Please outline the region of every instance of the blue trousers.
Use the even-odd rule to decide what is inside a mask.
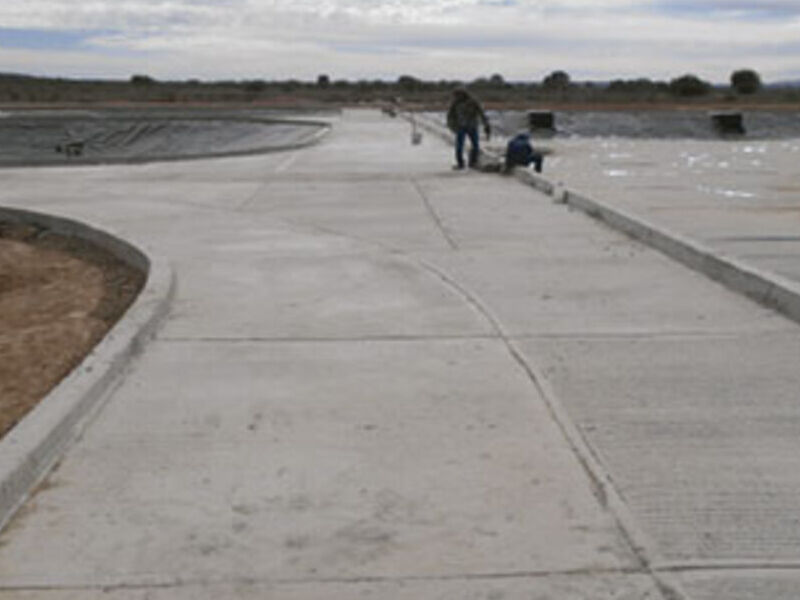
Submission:
[[[480,150],[479,147],[479,135],[477,127],[460,128],[456,133],[455,154],[457,164],[460,168],[464,168],[464,161],[463,154],[465,142],[465,138],[469,137],[471,147],[469,152],[468,163],[471,168],[477,165]]]

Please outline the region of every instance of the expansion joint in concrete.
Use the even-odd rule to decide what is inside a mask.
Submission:
[[[417,179],[412,178],[411,183],[422,200],[428,213],[438,229],[452,250],[458,250],[459,246],[446,227],[431,202],[428,196]]]
[[[495,334],[477,334],[473,335],[387,335],[340,337],[205,337],[175,336],[159,338],[159,342],[179,344],[279,344],[360,343],[391,343],[396,342],[403,343],[428,342],[479,341],[498,340],[499,336]]]
[[[557,570],[531,570],[500,572],[448,573],[437,575],[361,576],[345,577],[288,577],[284,578],[252,577],[188,578],[165,578],[160,581],[84,583],[35,585],[37,584],[5,585],[0,584],[0,592],[30,593],[35,592],[85,592],[100,591],[106,593],[117,591],[163,590],[198,587],[248,585],[252,586],[305,585],[323,585],[338,584],[342,585],[387,584],[499,581],[506,580],[537,580],[555,578],[609,576],[630,577],[646,575],[640,568],[621,568],[581,568]]]
[[[800,560],[773,560],[709,560],[705,561],[672,562],[666,561],[653,565],[654,571],[661,573],[669,573],[680,574],[700,572],[704,573],[727,572],[731,571],[740,572],[771,572],[782,571],[789,572],[796,571],[800,574]]]
[[[463,297],[488,323],[505,346],[511,357],[531,382],[588,478],[599,502],[613,517],[621,534],[637,563],[637,570],[650,576],[664,600],[684,600],[687,596],[669,574],[656,573],[651,566],[656,554],[651,542],[635,521],[629,508],[617,490],[610,475],[572,421],[543,375],[530,363],[505,331],[501,323],[477,296],[464,287],[454,279],[433,265],[420,261],[421,265]]]
[[[631,332],[565,332],[543,333],[521,333],[508,336],[510,341],[517,342],[536,340],[577,341],[669,341],[692,340],[751,340],[756,336],[767,336],[779,334],[781,330],[766,330],[757,333],[749,332],[700,331],[685,330],[687,331],[653,331]]]

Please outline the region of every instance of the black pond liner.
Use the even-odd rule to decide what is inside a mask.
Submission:
[[[0,166],[130,163],[256,154],[301,146],[316,140],[321,130],[329,126],[319,121],[285,119],[262,115],[226,113],[212,114],[174,113],[138,111],[125,112],[117,111],[33,111],[4,114],[0,121]]]
[[[741,111],[745,131],[743,135],[721,133],[712,120],[712,116],[717,111],[687,110],[651,110],[647,111],[554,111],[555,132],[539,131],[534,132],[534,137],[545,137],[554,135],[558,137],[617,137],[641,139],[784,139],[800,138],[800,111]],[[498,131],[507,135],[528,129],[528,113],[522,111],[490,112],[490,118]]]

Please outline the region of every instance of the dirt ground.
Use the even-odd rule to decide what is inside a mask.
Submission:
[[[82,241],[58,235],[43,229],[0,222],[0,438],[6,433],[84,358],[126,310],[143,286],[145,275],[94,246]]]

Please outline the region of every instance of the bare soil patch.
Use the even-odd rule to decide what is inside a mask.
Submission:
[[[96,246],[78,239],[55,234],[47,229],[0,222],[0,438],[16,424],[91,351],[129,307],[143,286],[146,275]]]

